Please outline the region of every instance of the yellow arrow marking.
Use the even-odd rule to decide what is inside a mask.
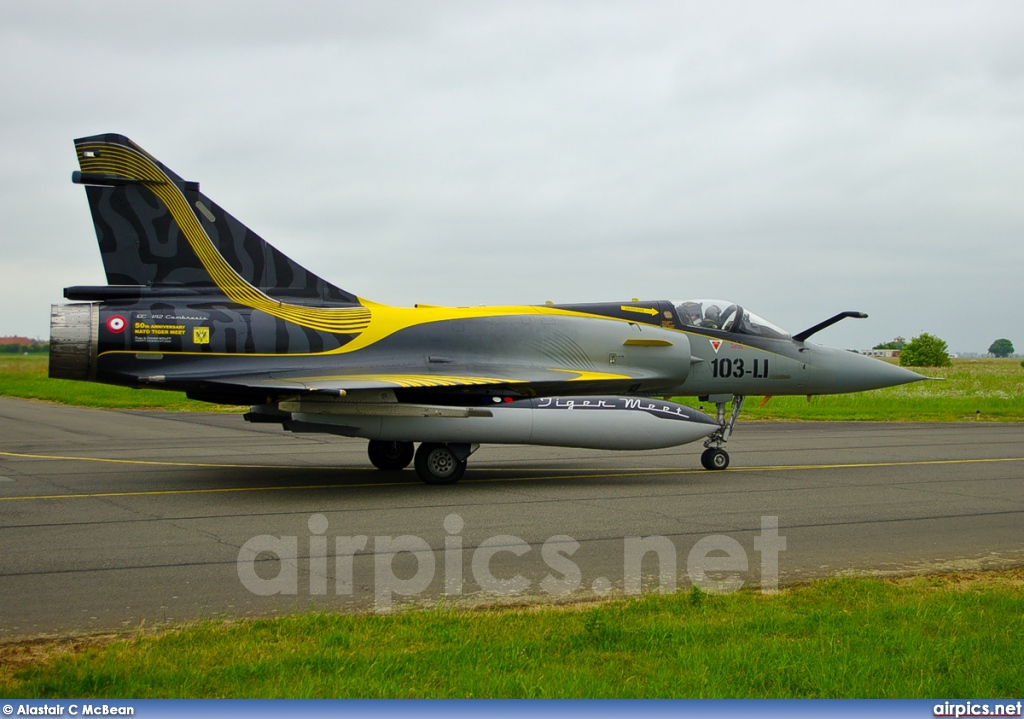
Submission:
[[[658,314],[658,310],[654,308],[639,307],[627,305],[620,306],[620,310],[627,312],[631,312],[650,315],[650,316],[654,316]]]

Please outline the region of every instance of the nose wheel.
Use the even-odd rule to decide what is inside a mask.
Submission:
[[[727,422],[725,416],[726,404],[729,398],[727,394],[700,399],[716,402],[717,416],[720,428],[710,435],[704,444],[706,449],[701,456],[701,465],[708,470],[724,470],[729,466],[730,458],[723,446],[727,441],[733,430],[743,404],[744,396],[736,395],[731,397],[733,404],[731,414]]]
[[[724,449],[712,447],[705,450],[701,456],[701,463],[704,468],[708,470],[723,470],[727,468],[729,464],[729,455]]]

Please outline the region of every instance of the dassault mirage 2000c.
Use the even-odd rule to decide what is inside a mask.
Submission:
[[[400,470],[414,461],[419,477],[429,483],[452,483],[464,474],[468,457],[481,442],[630,450],[670,447],[704,439],[703,467],[723,470],[729,463],[726,444],[746,395],[812,395],[860,391],[916,381],[924,377],[878,360],[807,342],[814,333],[846,317],[866,316],[847,311],[793,336],[736,304],[719,300],[655,301],[492,307],[387,306],[369,301],[322,280],[277,250],[124,135],[104,134],[75,140],[79,167],[72,180],[85,186],[109,285],[66,287],[64,297],[77,303],[52,306],[50,377],[183,391],[193,399],[252,407],[244,419],[279,424],[286,430],[367,438],[370,462],[382,470]],[[717,418],[663,398],[693,395],[717,406]]]

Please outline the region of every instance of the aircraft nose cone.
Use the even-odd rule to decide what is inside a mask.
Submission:
[[[877,389],[924,380],[928,378],[902,367],[888,363],[878,359],[842,350],[836,350],[837,354],[836,379],[840,392],[852,392]]]

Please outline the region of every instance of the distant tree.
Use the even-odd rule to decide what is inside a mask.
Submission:
[[[996,357],[1006,357],[1014,353],[1014,348],[1011,341],[1009,339],[1001,338],[994,341],[987,351]]]
[[[36,353],[48,352],[49,348],[49,343],[39,343],[25,344],[16,343],[0,345],[0,353],[9,354]]]
[[[906,345],[906,343],[901,341],[891,341],[889,342],[881,343],[873,347],[873,349],[878,350],[902,350]]]
[[[948,354],[947,343],[943,340],[927,333],[923,333],[917,337],[913,338],[904,348],[900,356],[900,366],[929,366],[933,367],[948,366],[952,364]]]

